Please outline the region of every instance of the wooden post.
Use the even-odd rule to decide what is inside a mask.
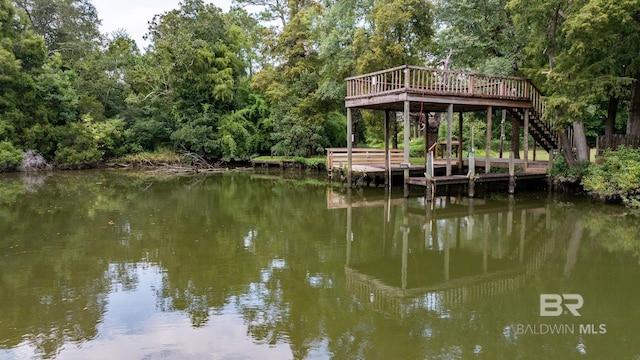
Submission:
[[[515,169],[514,152],[510,150],[509,159],[509,173],[508,190],[509,194],[514,194],[515,190],[516,183],[515,180]]]
[[[352,131],[352,113],[351,108],[347,108],[347,175],[347,184],[348,188],[352,188],[352,136],[353,138]]]
[[[462,172],[463,164],[463,113],[459,111],[459,130],[458,143],[459,141],[458,150],[458,173]]]
[[[469,152],[469,167],[468,192],[468,197],[473,198],[475,194],[475,152],[472,147],[472,151]]]
[[[404,101],[404,128],[403,126],[404,134],[404,164],[407,166],[404,170],[404,197],[409,197],[409,191],[408,182],[409,178],[410,150],[410,101]],[[409,74],[408,73],[408,69],[404,70]]]
[[[425,125],[423,134],[425,146],[424,149],[424,155],[425,159],[426,159],[429,147],[429,123],[428,125],[429,113],[427,112],[422,112],[424,113],[420,113],[421,118],[421,120],[424,115],[424,125]]]
[[[486,144],[485,148],[486,152],[485,157],[485,173],[490,173],[491,161],[491,136],[492,120],[493,114],[492,110],[492,106],[487,107],[487,114],[486,137]]]
[[[385,110],[384,129],[384,138],[385,160],[385,189],[391,189],[391,185],[390,166],[389,140],[389,132],[390,114],[390,110]]]
[[[451,177],[452,173],[452,164],[451,160],[452,150],[452,136],[453,114],[453,103],[448,105],[447,128],[447,146],[446,150],[447,154],[446,175]]]
[[[435,184],[433,181],[434,172],[433,165],[433,152],[428,152],[426,159],[426,169],[425,173],[426,181],[426,185],[425,198],[426,202],[431,202],[433,199],[435,191]]]
[[[525,109],[524,114],[524,168],[525,172],[528,167],[529,151],[529,109]]]
[[[500,143],[499,158],[503,158],[504,143],[505,137],[505,131],[506,113],[506,109],[503,109],[502,111],[501,128]]]

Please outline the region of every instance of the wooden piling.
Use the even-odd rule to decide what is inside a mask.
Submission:
[[[516,181],[515,176],[515,164],[514,160],[515,156],[513,151],[510,151],[509,158],[509,171],[508,190],[509,194],[514,194],[515,192]]]
[[[426,183],[425,199],[427,202],[431,202],[435,195],[434,169],[433,162],[433,152],[428,152],[427,154],[425,171]]]
[[[473,198],[475,195],[475,152],[473,150],[469,152],[469,169],[468,176],[469,174],[468,185],[468,197]]]

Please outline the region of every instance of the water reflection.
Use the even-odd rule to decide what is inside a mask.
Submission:
[[[374,308],[401,318],[411,316],[413,312],[423,310],[434,311],[444,317],[456,307],[525,287],[526,280],[539,271],[552,254],[554,243],[551,234],[551,209],[542,199],[516,205],[514,196],[509,196],[507,201],[444,196],[426,204],[422,199],[387,199],[383,202],[367,201],[363,203],[347,200],[343,202],[329,201],[329,207],[347,207],[347,257],[345,270],[348,288],[363,301],[368,300]],[[381,246],[376,252],[361,257],[354,248],[361,245],[353,231],[352,208],[365,204],[372,206],[381,205],[386,229],[398,229],[398,231],[383,231]],[[393,202],[401,202],[400,211],[391,216]],[[329,194],[329,200],[340,196]]]
[[[628,359],[640,355],[640,314],[635,305],[640,298],[636,220],[616,208],[548,198],[547,194],[511,198],[497,196],[471,200],[461,196],[442,197],[426,205],[419,196],[407,200],[369,189],[351,194],[342,189],[328,190],[324,180],[292,179],[237,173],[193,177],[165,178],[136,173],[108,172],[61,173],[38,179],[9,175],[0,179],[0,358],[296,358],[377,359],[388,358],[523,358],[587,356]],[[580,293],[586,298],[580,319],[561,317],[559,323],[607,323],[605,335],[517,335],[517,324],[539,323],[539,293]]]

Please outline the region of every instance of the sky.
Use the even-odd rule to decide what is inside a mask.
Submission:
[[[93,5],[96,7],[99,17],[102,21],[100,29],[101,33],[105,34],[120,29],[124,29],[137,43],[141,51],[149,45],[149,44],[143,40],[143,36],[147,31],[147,23],[157,14],[161,14],[168,11],[179,8],[180,0],[92,0]],[[231,5],[231,0],[215,0],[206,2],[221,8],[224,12],[228,11]]]

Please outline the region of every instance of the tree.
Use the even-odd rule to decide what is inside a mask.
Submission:
[[[509,0],[443,0],[438,3],[437,14],[441,30],[437,35],[437,39],[434,43],[439,58],[443,60],[450,51],[454,68],[493,74],[516,75],[523,61],[522,50],[525,44],[524,33],[514,25],[510,10],[506,6]]]
[[[170,141],[174,148],[188,150],[209,158],[248,157],[249,148],[238,144],[256,129],[243,122],[223,125],[228,116],[239,118],[234,113],[244,106],[248,97],[242,90],[243,80],[246,76],[249,42],[243,29],[235,20],[248,20],[237,11],[226,15],[218,8],[199,0],[188,0],[181,4],[180,8],[154,17],[149,27],[148,37],[152,43],[147,52],[133,68],[129,77],[133,93],[128,99],[129,103],[141,108],[143,116],[134,124],[134,131],[142,136],[143,147],[160,145],[157,140]],[[157,135],[149,137],[150,132]]]
[[[512,0],[508,5],[516,14],[516,22],[526,29],[531,29],[528,48],[528,75],[537,79],[547,94],[547,114],[562,130],[572,126],[577,140],[576,146],[579,150],[579,159],[587,159],[585,133],[599,125],[586,122],[602,109],[606,115],[606,132],[612,134],[618,105],[623,98],[629,99],[628,134],[635,134],[638,115],[634,115],[634,101],[638,101],[633,86],[640,70],[638,55],[625,49],[638,47],[640,43],[639,29],[640,19],[637,14],[638,2],[633,0],[623,1],[593,0],[528,2],[519,0]],[[565,139],[563,145],[566,160],[572,161],[571,145]],[[547,57],[546,65],[541,61],[543,56]]]
[[[28,24],[25,19],[8,0],[1,0],[0,5],[0,141],[6,141],[19,145],[19,134],[30,116],[29,109],[35,99],[35,86],[34,79],[45,58],[43,42],[28,29]]]
[[[98,44],[100,36],[99,28],[100,22],[97,12],[90,0],[14,0],[16,6],[24,10],[30,20],[34,32],[43,37],[48,53],[58,52],[62,53],[64,59],[76,60],[82,57],[85,53]]]
[[[257,15],[258,19],[264,22],[279,21],[283,29],[286,27],[290,18],[289,9],[289,1],[285,0],[233,0],[238,5],[244,7],[258,7],[262,9]]]
[[[428,56],[428,52],[434,33],[434,11],[432,3],[419,0],[378,0],[373,2],[371,13],[365,17],[366,25],[359,28],[355,34],[354,49],[357,59],[357,70],[361,73],[379,70],[405,64],[416,65],[423,65]]]
[[[135,42],[129,35],[122,31],[118,31],[105,38],[102,46],[88,53],[82,61],[75,64],[74,69],[78,75],[77,83],[81,94],[80,113],[91,113],[94,120],[101,120],[118,116],[129,118],[135,116],[132,110],[126,103],[126,99],[131,93],[131,87],[129,83],[129,73],[136,63],[141,55]]]

